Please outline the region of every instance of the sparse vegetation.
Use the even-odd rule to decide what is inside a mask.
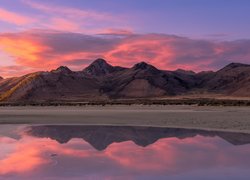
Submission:
[[[166,99],[162,100],[142,99],[134,99],[124,100],[124,99],[105,101],[98,101],[76,102],[67,102],[63,101],[59,102],[54,101],[46,102],[2,102],[1,101],[0,106],[95,106],[116,105],[186,105],[207,106],[250,106],[250,100],[237,100],[215,99],[209,99],[200,98],[196,99]]]

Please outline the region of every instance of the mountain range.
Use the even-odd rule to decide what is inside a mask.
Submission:
[[[130,68],[126,68],[117,66],[112,66],[103,59],[97,59],[87,67],[81,71],[71,71],[68,67],[62,66],[53,71],[31,73],[20,77],[6,78],[0,77],[0,101],[5,102],[25,102],[70,101],[85,101],[98,100],[121,99],[173,97],[195,95],[205,95],[212,96],[214,95],[236,97],[250,97],[250,65],[238,63],[232,63],[215,72],[211,71],[206,71],[197,73],[180,69],[173,71],[161,70],[151,65],[144,62],[139,63]]]

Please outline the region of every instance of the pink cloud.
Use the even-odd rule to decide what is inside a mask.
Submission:
[[[63,18],[53,18],[50,20],[50,24],[48,26],[49,28],[54,29],[62,30],[67,31],[76,32],[80,30],[81,29],[79,23],[74,22]]]
[[[10,23],[17,25],[25,25],[33,23],[35,20],[33,18],[14,12],[1,8],[0,9],[0,21],[2,21]]]
[[[110,28],[103,30],[97,34],[104,35],[115,35],[122,36],[126,36],[134,34],[134,32],[130,29],[124,29],[126,28],[121,29]]]
[[[34,72],[40,70],[38,69],[32,68],[21,66],[15,65],[11,65],[9,66],[0,66],[0,68],[1,76],[7,78],[11,77],[15,77],[22,76],[31,72]]]
[[[108,20],[106,19],[112,20],[116,19],[116,18],[108,14],[87,10],[85,10],[74,8],[61,6],[57,6],[52,4],[39,3],[34,1],[28,0],[22,0],[22,2],[28,5],[33,8],[47,13],[60,14],[64,16],[65,16],[73,18],[88,18],[102,20]]]
[[[21,0],[22,3],[32,9],[32,11],[27,11],[29,15],[25,15],[14,11],[7,10],[0,7],[0,21],[10,23],[16,25],[16,28],[28,29],[35,28],[50,29],[55,30],[75,32],[81,33],[94,34],[101,32],[105,29],[109,29],[109,27],[118,27],[118,29],[122,26],[121,23],[127,21],[124,17],[116,16],[109,13],[103,12],[84,9],[70,7],[64,6],[59,6],[52,3],[43,3],[35,1],[29,0]],[[9,28],[4,26],[2,27],[2,31]]]
[[[0,47],[4,53],[12,56],[15,61],[15,66],[21,66],[27,69],[48,70],[54,69],[61,65],[66,65],[75,70],[81,70],[93,60],[99,58],[106,58],[110,64],[129,67],[141,61],[145,61],[161,69],[174,70],[179,68],[197,71],[208,70],[215,70],[220,68],[231,62],[236,62],[249,63],[250,55],[250,40],[246,40],[223,42],[216,42],[205,40],[197,40],[176,36],[160,34],[147,34],[143,35],[135,34],[127,35],[122,37],[108,36],[90,36],[78,33],[74,33],[44,30],[32,30],[18,33],[4,33],[0,34]],[[67,21],[58,22],[65,27]]]
[[[89,10],[63,6],[56,5],[52,3],[42,3],[29,0],[22,0],[22,2],[30,7],[35,10],[41,12],[39,27],[56,30],[76,32],[86,33],[91,34],[95,34],[103,29],[107,28],[107,26],[119,26],[121,21],[125,21],[120,19],[120,17],[109,14],[104,12],[100,12]]]

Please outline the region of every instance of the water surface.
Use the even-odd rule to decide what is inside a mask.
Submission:
[[[246,134],[183,129],[171,128],[141,127],[94,126],[71,126],[41,125],[37,126],[15,125],[1,125],[0,130],[0,179],[71,179],[75,180],[82,179],[188,179],[249,179],[250,175],[250,135]]]

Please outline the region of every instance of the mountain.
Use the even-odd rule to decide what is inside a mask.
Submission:
[[[72,74],[73,72],[67,67],[65,66],[61,66],[55,70],[50,71],[54,73],[68,74]]]
[[[192,84],[186,79],[182,77],[185,77],[174,73],[168,73],[160,70],[151,65],[144,62],[140,62],[142,63],[135,64],[132,68],[117,72],[110,75],[104,80],[101,89],[102,93],[108,94],[109,97],[118,98],[131,97],[129,98],[144,97],[156,97],[170,95],[177,95],[186,92],[190,89],[189,84]],[[191,75],[185,75],[186,77]]]
[[[103,59],[97,59],[86,68],[82,71],[85,73],[91,76],[101,76],[116,72],[121,71],[127,68],[123,68],[118,66],[112,66],[109,64]]]
[[[99,93],[99,85],[97,80],[93,78],[86,77],[81,73],[71,71],[67,68],[61,67],[57,69],[50,72],[42,72],[34,73],[24,76],[20,78],[16,79],[5,80],[7,82],[0,82],[0,88],[4,89],[0,96],[0,100],[5,101],[29,101],[33,102],[38,101],[55,101],[60,100],[65,101],[91,98],[94,99],[97,97],[99,98],[103,97]]]
[[[235,96],[250,96],[250,65],[243,64],[237,63],[232,63],[221,69],[215,73],[210,74],[210,76],[203,84],[203,88],[207,89],[209,92]]]
[[[31,126],[26,129],[25,133],[32,136],[36,137],[45,138],[49,138],[55,140],[61,144],[69,142],[72,138],[80,138],[89,143],[91,146],[100,151],[105,150],[110,144],[128,141],[133,141],[136,145],[144,147],[148,146],[163,138],[168,138],[175,137],[181,139],[192,137],[199,135],[207,137],[213,137],[217,136],[234,145],[242,145],[250,143],[250,134],[213,131],[197,130],[188,129],[174,128],[147,127],[119,126],[94,126],[64,125],[45,125],[41,126]]]
[[[193,94],[197,95],[205,93],[209,95],[234,96],[241,96],[250,97],[250,65],[236,63],[232,63],[221,69],[215,72],[210,71],[197,73],[179,69],[175,71],[171,71],[161,70],[145,62],[141,62],[136,64],[130,68],[126,68],[110,65],[103,59],[97,59],[87,67],[81,71],[71,71],[68,67],[62,66],[49,72],[37,72],[14,78],[0,79],[0,101],[9,102],[33,102],[68,101],[89,101],[128,98],[150,98],[185,95]]]

